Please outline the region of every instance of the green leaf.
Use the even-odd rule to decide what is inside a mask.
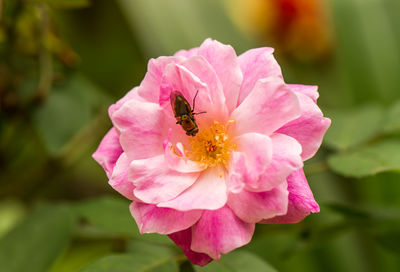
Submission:
[[[327,111],[327,115],[332,119],[332,124],[325,136],[324,140],[326,145],[332,148],[342,150],[362,144],[371,139],[378,134],[381,128],[382,128],[383,110],[379,105],[367,105],[359,108],[340,111]]]
[[[112,255],[104,257],[98,260],[84,268],[78,271],[81,272],[137,272],[170,272],[179,271],[176,262],[170,257],[159,258],[158,256],[154,256],[147,254],[138,254],[134,255],[130,254],[121,254],[119,255]]]
[[[0,256],[1,270],[9,272],[41,272],[45,271],[53,264],[56,259],[65,249],[72,235],[75,225],[75,219],[70,209],[65,206],[53,206],[51,207],[45,206],[37,209],[15,228],[8,233],[0,242]]]
[[[349,177],[355,177],[359,178],[387,171],[400,171],[400,140],[385,140],[374,145],[362,148],[362,149],[346,153],[333,155],[328,158],[328,163],[331,169],[339,174]]]
[[[165,257],[177,255],[177,251],[173,249],[177,247],[172,247],[172,243],[166,244],[159,244],[151,242],[147,240],[143,240],[135,239],[131,241],[130,241],[128,245],[127,251],[130,253],[135,254],[133,253],[151,255],[161,257]]]
[[[82,202],[76,205],[75,209],[77,214],[81,217],[85,219],[90,223],[105,230],[114,232],[120,234],[131,236],[138,236],[139,234],[136,224],[129,211],[129,201],[121,198],[105,197],[101,197],[103,198],[94,199]]]
[[[385,124],[383,129],[385,133],[399,133],[400,131],[400,101],[397,101],[389,110],[387,114],[385,120],[386,118]]]
[[[239,272],[246,271],[269,272],[276,272],[277,270],[272,267],[262,259],[251,253],[243,250],[239,250],[230,253],[226,255],[222,256],[220,261],[214,261],[204,267],[200,267],[196,266],[195,269],[196,272],[201,272],[205,271],[210,272]]]
[[[72,76],[65,84],[53,87],[49,96],[45,104],[36,111],[33,116],[33,122],[48,150],[51,154],[55,155],[59,154],[62,149],[78,132],[85,125],[91,121],[96,111],[108,99],[94,85],[82,77],[78,76]]]
[[[86,7],[90,4],[89,0],[34,0],[37,2],[44,3],[49,5],[55,8],[81,8]]]
[[[386,232],[378,235],[376,238],[379,243],[385,248],[395,253],[400,254],[400,233],[399,229],[393,229],[391,230]]]

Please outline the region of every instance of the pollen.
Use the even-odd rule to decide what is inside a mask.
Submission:
[[[199,133],[194,137],[189,138],[190,150],[187,155],[193,160],[198,162],[206,167],[221,166],[227,166],[230,160],[232,151],[236,149],[236,145],[232,141],[227,134],[227,131],[225,126],[216,121],[207,129],[200,129]]]

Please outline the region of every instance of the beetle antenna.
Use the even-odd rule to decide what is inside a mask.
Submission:
[[[194,98],[193,97],[193,102],[192,105],[193,103],[193,108],[192,113],[194,111],[195,107],[195,101],[199,91],[197,89],[197,91]]]
[[[193,113],[193,115],[197,115],[205,113],[208,113],[205,111],[197,113]]]

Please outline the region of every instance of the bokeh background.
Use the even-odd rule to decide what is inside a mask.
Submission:
[[[49,272],[86,271],[356,271],[400,271],[400,0],[117,0],[0,0],[0,271]],[[286,82],[319,85],[319,106],[333,120],[319,153],[305,164],[305,172],[321,210],[320,214],[311,215],[298,225],[258,225],[252,243],[203,268],[192,267],[168,238],[156,235],[139,235],[135,224],[128,211],[128,202],[112,190],[102,169],[91,157],[101,139],[111,126],[106,108],[142,81],[149,59],[198,46],[207,36],[232,45],[238,54],[255,47],[270,46],[275,48],[275,55],[282,68]]]

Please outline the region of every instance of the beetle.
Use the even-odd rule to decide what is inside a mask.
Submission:
[[[183,95],[183,94],[178,91],[172,91],[170,95],[170,100],[172,109],[175,117],[177,121],[176,124],[180,124],[185,131],[188,136],[195,136],[199,130],[195,120],[194,115],[205,113],[205,112],[194,113],[195,106],[195,102],[198,92],[198,90],[193,100],[193,110],[190,105]]]

